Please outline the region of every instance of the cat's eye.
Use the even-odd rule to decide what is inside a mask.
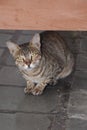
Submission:
[[[37,54],[33,53],[32,52],[32,56],[35,56]]]
[[[31,62],[33,58],[33,55],[31,55]]]
[[[17,59],[15,60],[19,62],[23,61],[21,58],[19,58]]]
[[[23,62],[27,64],[28,64],[29,60],[24,58],[23,57]]]
[[[23,59],[22,59],[24,63],[25,61],[24,57]]]

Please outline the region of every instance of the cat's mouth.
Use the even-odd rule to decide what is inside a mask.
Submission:
[[[18,69],[29,70],[36,68],[39,64],[39,59],[37,62],[28,64],[20,64],[16,62],[16,65],[20,68]]]
[[[27,65],[25,64],[24,66],[20,66],[21,69],[30,70],[35,68],[35,65],[33,64]]]

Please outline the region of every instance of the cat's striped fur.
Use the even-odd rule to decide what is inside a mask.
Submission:
[[[27,82],[27,87],[24,89],[25,93],[32,93],[33,95],[37,95],[41,94],[48,83],[50,84],[52,83],[57,84],[55,83],[59,80],[57,79],[63,78],[67,76],[71,73],[73,68],[74,62],[73,54],[70,51],[64,40],[59,36],[58,32],[54,31],[45,31],[47,32],[43,32],[40,34],[35,34],[31,41],[28,43],[23,44],[19,46],[16,44],[9,42],[7,42],[7,45],[9,49],[15,60],[16,64],[23,75]]]

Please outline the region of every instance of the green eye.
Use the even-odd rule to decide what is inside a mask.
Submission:
[[[31,54],[31,62],[33,58],[33,57]]]
[[[33,53],[32,52],[32,56],[35,56],[37,54]]]
[[[36,55],[37,54],[33,53],[31,55],[31,60],[33,60],[33,59]]]

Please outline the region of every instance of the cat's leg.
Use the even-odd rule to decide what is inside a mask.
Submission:
[[[46,80],[36,85],[32,91],[32,94],[35,95],[41,95],[42,94],[44,89],[50,81],[49,79],[47,80]]]
[[[28,80],[27,83],[27,87],[24,88],[24,92],[25,94],[28,93],[28,94],[31,93],[35,86],[36,85],[32,82]]]
[[[57,84],[58,80],[55,78],[54,80],[53,78],[49,84],[50,85],[55,86]]]

